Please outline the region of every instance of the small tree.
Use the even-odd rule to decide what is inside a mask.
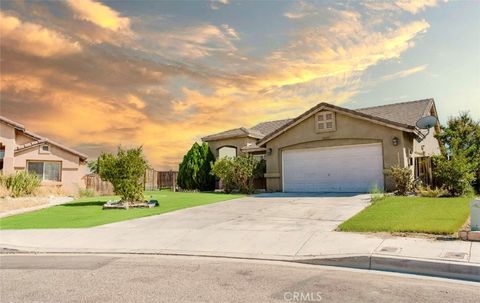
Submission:
[[[392,176],[397,192],[398,195],[404,195],[408,192],[412,191],[413,189],[413,183],[412,172],[409,167],[392,166],[390,171],[390,175]]]
[[[112,183],[114,191],[116,194],[121,196],[122,202],[131,203],[143,200],[143,185],[142,181],[145,171],[148,167],[148,163],[144,157],[142,147],[125,150],[119,147],[116,155],[108,153],[102,153],[97,161],[101,163],[99,167],[99,174],[102,179]]]
[[[436,135],[441,144],[443,157],[436,158],[437,163],[444,162],[451,158],[454,162],[447,165],[452,169],[457,165],[457,172],[461,171],[460,167],[462,166],[463,156],[474,167],[473,170],[475,173],[474,180],[472,183],[476,184],[476,189],[480,192],[480,121],[475,121],[468,112],[462,112],[456,117],[449,118],[446,126],[442,126],[442,132]],[[437,172],[444,177],[441,179],[444,180],[448,177],[440,171]],[[446,169],[446,166],[442,166],[442,169]],[[461,156],[457,155],[460,150]],[[452,187],[452,182],[449,182]]]
[[[212,173],[221,179],[226,193],[230,193],[233,189],[238,188],[243,193],[250,194],[254,191],[253,184],[253,179],[258,171],[262,170],[264,168],[259,168],[261,162],[251,155],[243,155],[238,157],[225,157],[216,161],[212,166]]]
[[[211,163],[215,160],[207,143],[200,145],[195,142],[185,156],[179,166],[179,172],[177,180],[179,186],[184,189],[191,190],[198,189],[204,191],[214,189],[215,181],[214,176],[210,173],[211,169]]]
[[[257,167],[259,166],[260,161],[251,155],[247,154],[234,158],[233,164],[234,164],[235,177],[236,183],[238,187],[242,193],[250,194],[254,192],[253,181]]]
[[[231,193],[236,187],[235,165],[233,164],[234,158],[228,157],[223,157],[212,164],[211,173],[220,178],[222,182],[225,193]]]
[[[454,147],[453,152],[448,158],[444,155],[434,157],[434,175],[438,180],[448,191],[451,196],[462,196],[472,194],[473,189],[471,184],[475,179],[476,164],[470,161],[465,154],[465,152]]]

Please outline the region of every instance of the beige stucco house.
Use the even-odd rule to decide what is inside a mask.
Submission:
[[[353,110],[322,102],[295,118],[261,123],[249,128],[238,128],[207,136],[201,139],[207,142],[216,157],[233,156],[243,153],[250,153],[266,160],[266,173],[266,191],[302,192],[367,192],[375,186],[386,191],[393,190],[393,185],[388,173],[390,168],[395,165],[411,168],[415,177],[428,184],[432,182],[431,156],[440,153],[439,144],[434,135],[439,131],[439,123],[429,131],[419,129],[415,123],[424,116],[437,116],[434,99],[427,99],[415,101],[391,104]]]
[[[37,174],[42,181],[42,185],[61,187],[63,191],[69,194],[77,193],[78,189],[85,186],[82,178],[87,170],[86,165],[87,156],[63,145],[42,137],[29,131],[21,124],[0,116],[0,167],[2,174],[7,175],[20,170],[25,170]]]

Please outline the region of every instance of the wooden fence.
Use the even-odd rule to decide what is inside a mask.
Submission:
[[[95,174],[92,173],[85,176],[83,178],[85,182],[86,188],[89,189],[93,190],[102,195],[112,195],[113,193],[113,187],[111,183],[107,181],[103,181],[100,177],[99,175]]]
[[[167,188],[176,189],[176,184],[178,172],[174,171],[162,171],[148,170],[145,172],[144,185],[145,190],[154,190],[158,189]]]
[[[176,183],[178,172],[174,171],[157,171],[152,169],[148,169],[145,173],[143,180],[144,188],[146,190],[156,190],[166,188],[176,189]],[[103,195],[109,195],[113,194],[113,187],[111,183],[107,181],[102,180],[99,175],[95,174],[87,174],[84,178],[87,189],[91,189]]]

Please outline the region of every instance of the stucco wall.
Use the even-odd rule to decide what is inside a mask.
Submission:
[[[254,143],[258,140],[252,138],[244,137],[240,138],[233,138],[220,140],[210,141],[208,142],[210,149],[214,155],[217,160],[218,156],[218,149],[225,146],[228,146],[237,148],[237,155],[243,154],[242,153],[241,148],[245,146],[249,143]]]
[[[441,153],[439,143],[435,136],[437,132],[434,127],[432,128],[426,138],[419,142],[417,140],[413,140],[413,148],[414,156],[420,156],[418,157],[427,156],[438,155]]]
[[[61,161],[62,165],[61,182],[44,181],[44,185],[61,185],[63,190],[67,193],[72,194],[77,192],[79,187],[80,189],[86,187],[82,178],[85,173],[84,164],[80,164],[80,160],[78,156],[72,154],[50,144],[50,153],[46,154],[40,152],[40,146],[33,147],[24,151],[16,153],[14,162],[15,170],[24,170],[26,167],[27,160],[46,161]]]
[[[340,113],[336,113],[336,131],[319,133],[315,132],[315,117],[314,115],[298,124],[266,144],[267,150],[271,149],[271,154],[267,153],[267,172],[266,174],[268,191],[281,191],[282,153],[283,150],[315,147],[327,147],[358,144],[365,144],[377,142],[382,143],[383,149],[384,171],[394,165],[399,165],[405,167],[408,165],[407,156],[408,149],[413,147],[411,140],[404,136],[402,131],[384,126],[368,121],[348,116]],[[388,175],[385,175],[385,190],[393,190],[393,185]],[[400,139],[398,146],[393,145],[392,140],[395,136]]]
[[[14,158],[15,138],[15,129],[12,127],[3,123],[0,123],[0,141],[3,146],[5,146],[5,153],[3,161],[3,174],[8,174],[14,172]]]

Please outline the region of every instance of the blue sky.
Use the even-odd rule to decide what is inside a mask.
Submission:
[[[158,168],[174,168],[190,145],[204,135],[240,126],[248,127],[262,121],[294,117],[320,102],[328,102],[351,108],[355,108],[434,97],[442,122],[461,111],[470,111],[473,117],[480,120],[480,1],[399,0],[362,2],[358,1],[122,1],[68,0],[61,2],[33,1],[2,1],[0,20],[2,84],[0,88],[2,114],[23,123],[32,130],[75,147],[93,157],[103,150],[113,150],[120,144],[127,146],[142,144],[152,164]]]

